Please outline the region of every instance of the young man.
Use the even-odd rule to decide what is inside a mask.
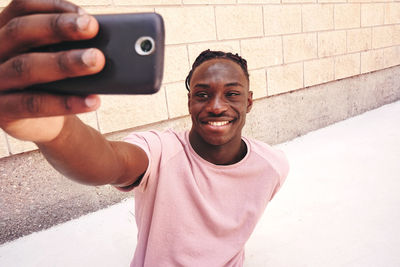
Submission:
[[[242,137],[241,133],[246,117],[252,106],[252,93],[249,89],[249,82],[246,61],[238,56],[230,53],[204,51],[196,60],[186,80],[188,91],[188,105],[193,124],[190,132],[178,133],[173,131],[133,133],[123,142],[108,142],[101,134],[84,124],[73,114],[95,110],[100,106],[98,97],[57,96],[47,94],[19,93],[14,90],[41,82],[98,72],[104,64],[104,56],[95,49],[48,54],[23,53],[31,47],[66,40],[75,40],[93,37],[99,28],[95,19],[82,13],[79,8],[67,2],[42,0],[14,1],[0,15],[0,40],[7,40],[0,50],[0,126],[9,134],[17,138],[35,142],[49,162],[59,171],[72,179],[89,184],[112,184],[122,190],[135,190],[136,218],[138,229],[138,242],[132,266],[243,266],[244,246],[267,204],[281,186],[288,173],[288,164],[283,154],[263,143]],[[16,37],[12,40],[5,38],[11,34]]]

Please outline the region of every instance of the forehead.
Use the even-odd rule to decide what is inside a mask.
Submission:
[[[220,58],[208,60],[204,62],[195,69],[192,75],[191,84],[200,82],[201,83],[224,82],[230,83],[233,82],[239,82],[244,85],[248,84],[247,78],[244,72],[238,63],[232,62],[234,61],[227,59]]]

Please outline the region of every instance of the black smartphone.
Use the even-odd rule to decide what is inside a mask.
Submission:
[[[65,42],[36,49],[34,51],[51,52],[73,49],[89,48],[94,47],[99,49],[105,54],[106,62],[104,69],[99,73],[92,75],[64,79],[59,81],[36,85],[27,89],[55,93],[81,95],[96,94],[152,94],[157,92],[160,88],[163,74],[164,60],[165,33],[163,20],[161,16],[155,13],[132,13],[130,14],[115,14],[93,15],[98,20],[100,28],[97,36],[89,40],[69,42]]]

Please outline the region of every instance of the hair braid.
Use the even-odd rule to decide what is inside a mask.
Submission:
[[[231,60],[239,65],[242,69],[248,81],[249,79],[249,75],[247,67],[247,61],[243,58],[238,55],[239,54],[235,54],[228,52],[216,51],[212,51],[209,49],[200,53],[200,54],[196,59],[192,66],[192,68],[189,73],[187,77],[186,76],[185,85],[187,90],[190,91],[190,81],[193,73],[196,68],[204,62],[212,59],[221,58]]]

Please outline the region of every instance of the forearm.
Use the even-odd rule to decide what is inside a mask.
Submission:
[[[69,178],[79,182],[92,185],[113,184],[120,184],[124,185],[124,179],[126,179],[126,168],[124,162],[121,158],[123,153],[123,145],[121,150],[121,145],[117,142],[111,142],[107,140],[97,131],[81,122],[76,116],[66,116],[63,128],[60,133],[54,140],[44,143],[36,143],[45,157],[54,168]]]

